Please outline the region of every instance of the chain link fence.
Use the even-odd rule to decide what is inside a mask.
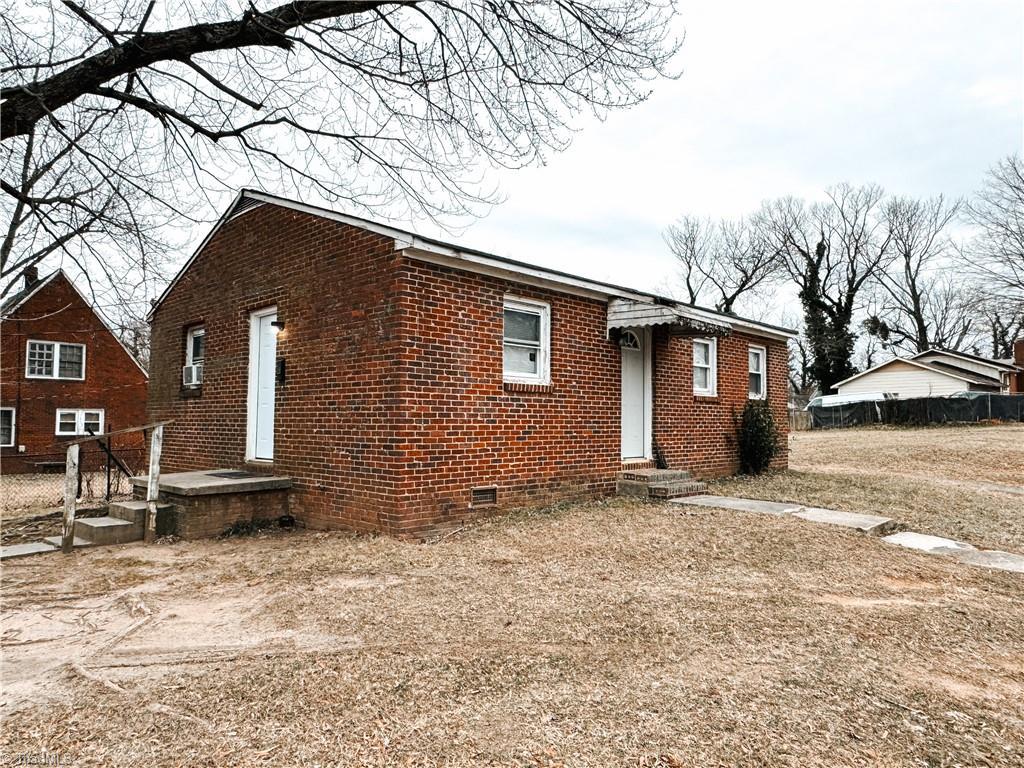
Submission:
[[[0,469],[0,513],[2,520],[0,543],[5,545],[59,532],[62,519],[65,489],[65,456],[62,452],[37,455],[18,454],[17,461],[6,462]],[[80,446],[80,469],[76,484],[76,497],[81,516],[103,515],[108,501],[126,500],[132,498],[133,488],[130,477],[145,473],[145,451],[142,446],[116,449],[109,454],[95,441]]]
[[[976,423],[988,421],[1024,422],[1024,394],[1003,395],[977,392],[950,396],[857,402],[826,407],[813,405],[809,410],[812,428],[837,428],[881,424],[909,426],[924,426],[934,424],[963,423]]]

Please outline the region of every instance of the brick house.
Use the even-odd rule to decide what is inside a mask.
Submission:
[[[23,288],[4,302],[0,315],[0,473],[19,474],[62,470],[65,454],[64,442],[92,431],[96,433],[145,424],[147,377],[145,370],[60,269],[40,280],[34,268],[25,274]],[[143,468],[144,447],[140,435],[115,439],[112,448],[131,468]],[[97,447],[84,447],[81,459],[83,468],[97,468],[103,460]]]
[[[471,250],[295,201],[243,190],[153,307],[149,419],[175,421],[164,436],[162,467],[165,472],[231,467],[292,477],[291,513],[311,527],[337,527],[410,536],[489,510],[610,494],[622,467],[677,467],[707,478],[737,471],[734,417],[750,397],[767,398],[783,431],[786,427],[788,330]]]

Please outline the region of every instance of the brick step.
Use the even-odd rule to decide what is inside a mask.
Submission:
[[[707,492],[707,486],[704,482],[691,480],[678,480],[648,484],[648,494],[650,498],[664,500],[704,494]]]
[[[621,471],[618,475],[618,479],[622,480],[635,482],[654,483],[683,480],[689,480],[691,476],[690,472],[683,470],[659,469],[638,469]]]
[[[119,544],[143,539],[143,524],[129,521],[117,517],[105,516],[93,518],[83,518],[75,521],[75,535],[96,545],[104,545]]]
[[[707,489],[706,484],[689,478],[687,472],[687,477],[656,482],[648,482],[636,480],[622,479],[617,480],[617,494],[624,496],[635,496],[663,500],[697,495],[706,493]]]

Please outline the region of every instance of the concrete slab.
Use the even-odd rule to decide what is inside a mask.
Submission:
[[[968,564],[1019,573],[1024,573],[1024,555],[994,550],[962,550],[954,553],[958,560]]]
[[[4,560],[57,551],[57,547],[43,541],[11,545],[0,547],[0,560]]]
[[[839,511],[822,508],[806,507],[794,512],[793,516],[808,521],[853,529],[873,535],[880,535],[892,529],[895,525],[895,521],[888,517]]]
[[[229,477],[217,476],[217,473],[230,473],[236,470],[222,468],[209,470],[166,474],[160,476],[159,488],[161,492],[185,496],[208,495],[254,492],[290,488],[293,482],[291,478],[279,476],[254,474],[247,477]],[[148,476],[131,477],[132,484],[137,488],[145,488],[148,483]]]
[[[86,539],[75,536],[73,539],[73,548],[83,547],[92,546],[93,542]],[[50,544],[59,549],[61,546],[62,541],[60,536],[45,537],[43,541]]]
[[[802,505],[791,503],[784,503],[710,495],[699,495],[683,498],[671,499],[668,503],[722,508],[780,516],[787,515],[802,509]]]
[[[906,531],[883,537],[882,541],[899,546],[937,554],[945,554],[965,550],[975,550],[973,546],[968,543],[941,537],[913,532]]]

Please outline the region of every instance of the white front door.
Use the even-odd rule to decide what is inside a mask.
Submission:
[[[248,436],[247,459],[273,461],[274,451],[275,380],[277,328],[272,325],[277,320],[276,308],[270,308],[252,313],[250,323],[250,345],[248,419],[247,432]]]
[[[620,339],[621,361],[621,458],[646,458],[649,450],[650,409],[649,404],[649,351],[645,332],[641,330],[622,332]]]

